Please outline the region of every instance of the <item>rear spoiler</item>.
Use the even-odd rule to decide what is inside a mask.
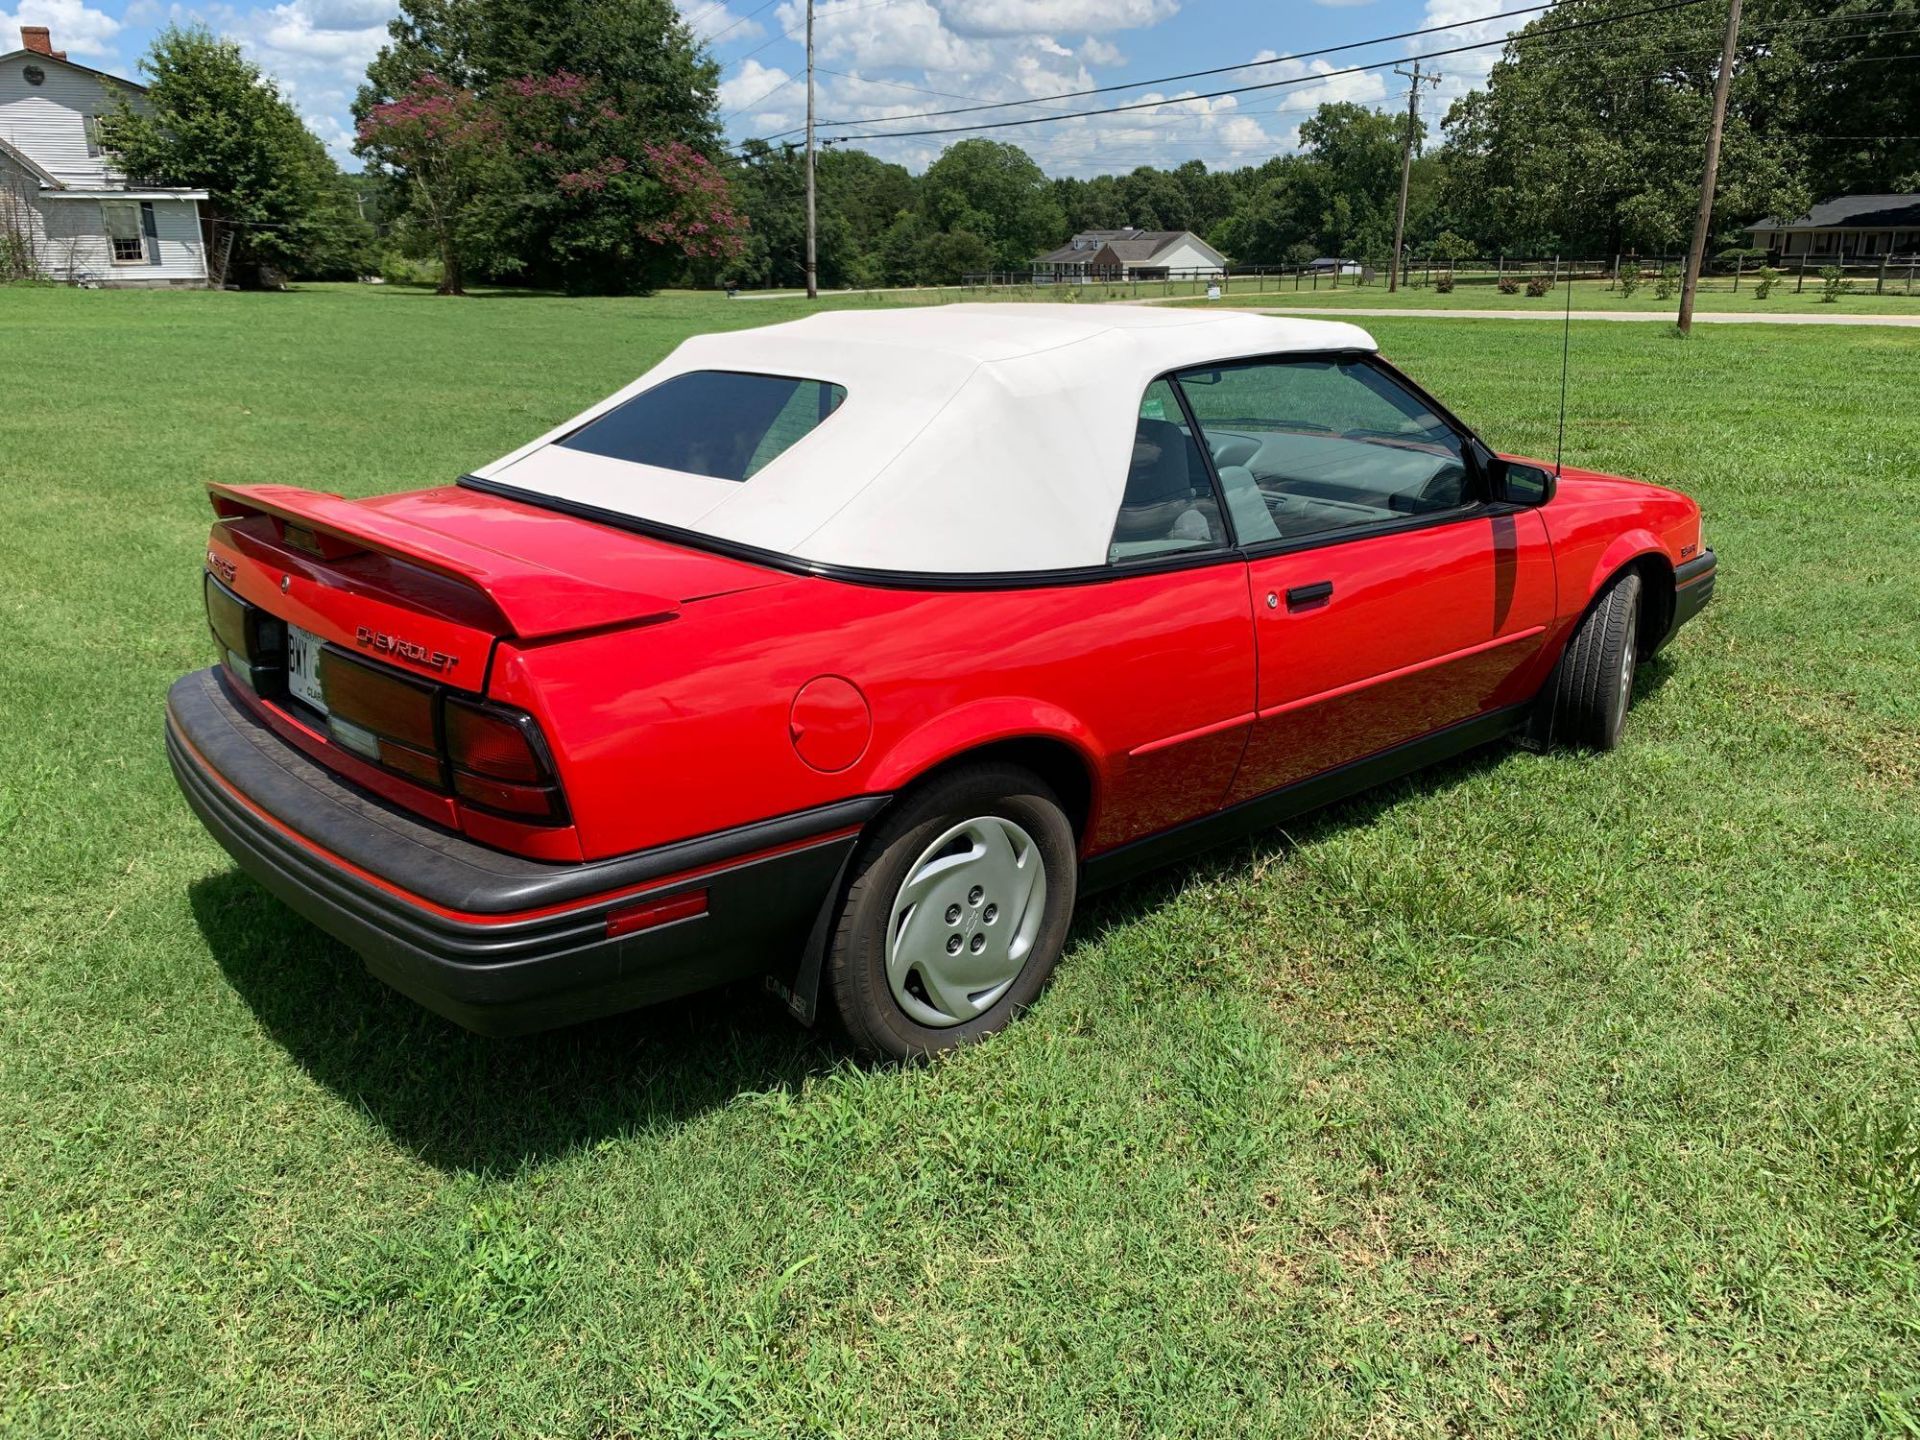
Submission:
[[[374,551],[421,567],[480,590],[494,604],[510,635],[530,641],[585,630],[671,619],[679,612],[677,603],[657,595],[611,586],[526,561],[332,495],[292,486],[207,484],[215,515],[224,520],[263,515],[292,526],[307,533],[296,546],[330,558],[341,558],[357,550]]]

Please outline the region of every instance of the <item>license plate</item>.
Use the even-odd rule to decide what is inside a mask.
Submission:
[[[324,715],[327,709],[319,673],[320,654],[324,643],[321,638],[292,624],[287,624],[288,682],[290,695]]]

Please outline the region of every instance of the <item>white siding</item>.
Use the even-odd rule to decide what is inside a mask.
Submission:
[[[1183,239],[1154,258],[1151,263],[1155,267],[1165,266],[1175,275],[1190,271],[1219,271],[1222,267],[1219,257],[1206,248],[1189,239]]]
[[[43,218],[36,199],[42,185],[39,178],[26,171],[0,151],[0,247],[22,242],[43,265],[45,235]]]
[[[137,286],[206,279],[204,252],[195,201],[152,201],[159,241],[156,264],[153,239],[147,240],[149,259],[140,263],[114,264],[99,200],[42,200],[40,208],[45,221],[40,263],[48,278],[65,283],[88,283],[111,286]]]
[[[117,179],[105,156],[89,156],[84,116],[109,114],[116,94],[124,94],[135,106],[144,103],[138,91],[113,85],[106,79],[46,57],[25,54],[0,62],[0,135],[66,185],[81,187],[99,186]],[[29,85],[22,74],[29,64],[38,66],[46,74],[42,85]]]

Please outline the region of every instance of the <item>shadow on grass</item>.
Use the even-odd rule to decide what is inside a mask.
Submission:
[[[797,1087],[807,1076],[830,1070],[840,1057],[828,1042],[794,1023],[754,985],[738,985],[589,1024],[505,1040],[476,1036],[425,1010],[371,976],[354,954],[311,926],[238,871],[228,871],[190,886],[190,905],[216,962],[274,1040],[321,1083],[377,1120],[397,1142],[437,1168],[500,1174],[614,1137],[677,1126],[748,1093]]]
[[[423,1009],[372,977],[352,955],[234,870],[191,886],[191,908],[216,961],[274,1039],[318,1081],[371,1115],[401,1144],[435,1167],[495,1174],[550,1159],[610,1137],[674,1127],[748,1093],[794,1088],[848,1060],[830,1040],[801,1028],[753,984],[741,984],[588,1024],[512,1039],[478,1037]],[[1409,798],[1444,794],[1503,761],[1512,742],[1498,742],[1131,882],[1092,900],[1077,914],[1071,939],[1082,941],[1130,923],[1196,880],[1215,879],[1349,828],[1368,825]],[[1639,673],[1639,698],[1657,692],[1673,671],[1663,655]]]

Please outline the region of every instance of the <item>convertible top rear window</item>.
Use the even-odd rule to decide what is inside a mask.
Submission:
[[[824,381],[728,371],[697,371],[675,376],[600,415],[557,442],[560,446],[624,461],[737,482],[748,479],[826,420],[846,398],[845,387]]]

